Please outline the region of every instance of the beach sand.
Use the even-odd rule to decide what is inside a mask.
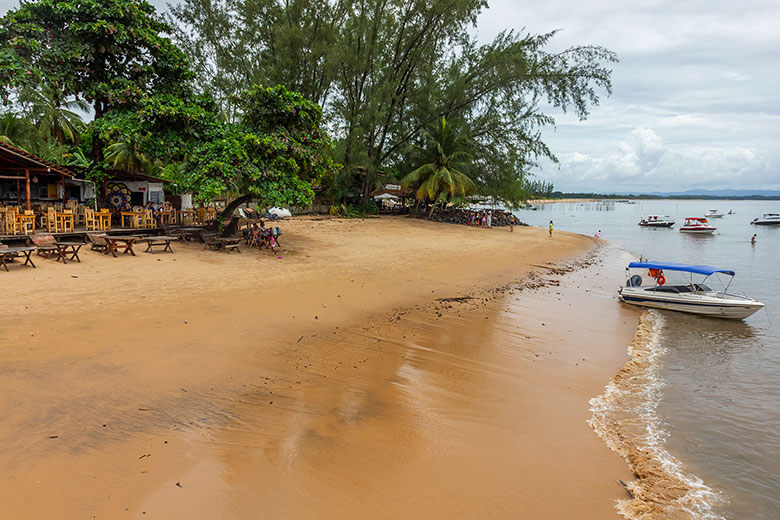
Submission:
[[[596,247],[595,239],[532,228],[482,230],[402,218],[356,220],[300,218],[283,222],[282,254],[250,250],[230,255],[202,250],[200,245],[174,245],[175,254],[144,254],[116,259],[84,251],[81,265],[36,259],[39,269],[14,267],[0,279],[7,304],[0,319],[0,384],[5,391],[0,406],[1,517],[11,518],[617,518],[613,503],[624,494],[614,480],[631,478],[625,465],[588,427],[588,405],[627,359],[625,348],[635,333],[638,313],[613,301],[617,280],[593,267],[561,277],[540,265],[564,264]],[[472,297],[460,302],[437,302],[437,298]]]

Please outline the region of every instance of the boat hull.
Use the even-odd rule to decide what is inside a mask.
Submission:
[[[776,220],[773,220],[769,221],[752,221],[751,224],[756,225],[776,226],[780,225],[780,221]]]
[[[678,230],[683,233],[700,234],[711,234],[718,228],[685,228],[683,227]]]
[[[711,317],[734,319],[744,319],[763,308],[764,304],[751,299],[721,299],[717,302],[715,298],[697,297],[692,297],[686,300],[676,299],[662,295],[654,295],[642,290],[628,291],[623,288],[620,292],[620,298],[623,302],[634,305],[683,312]]]
[[[668,228],[674,226],[674,222],[654,223],[641,223],[640,221],[639,225],[643,227],[649,227]]]

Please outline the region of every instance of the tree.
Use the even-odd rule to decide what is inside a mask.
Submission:
[[[209,133],[188,155],[182,168],[170,172],[182,188],[190,190],[202,201],[207,202],[220,195],[229,194],[233,199],[222,212],[223,221],[232,220],[225,233],[232,232],[237,222],[231,215],[238,206],[255,198],[264,206],[309,205],[314,199],[313,187],[323,176],[332,174],[338,169],[330,154],[332,144],[324,129],[321,108],[297,93],[288,91],[284,86],[268,87],[255,86],[237,99],[242,115],[240,122],[223,124],[213,127]]]
[[[211,80],[205,87],[234,113],[241,112],[231,96],[253,82],[286,84],[322,104],[327,121],[337,136],[336,160],[345,165],[345,172],[360,184],[359,194],[365,199],[382,172],[409,161],[409,144],[418,141],[422,132],[443,116],[457,121],[478,145],[479,155],[475,157],[474,179],[481,189],[499,190],[506,187],[503,197],[517,201],[524,176],[535,167],[539,157],[555,157],[542,140],[540,128],[556,124],[550,110],[572,110],[583,119],[599,101],[599,90],[611,91],[609,64],[617,60],[614,54],[600,46],[580,45],[555,53],[546,50],[556,32],[537,35],[521,32],[502,32],[490,43],[480,45],[470,33],[481,10],[488,6],[484,0],[431,0],[423,3],[404,0],[184,0],[172,12],[181,21],[176,37],[191,58]],[[353,184],[339,177],[341,186]]]
[[[427,146],[423,149],[423,155],[428,161],[405,176],[402,181],[403,187],[417,186],[416,196],[417,200],[428,200],[434,202],[431,208],[431,215],[437,203],[451,200],[457,197],[464,197],[475,191],[475,185],[471,178],[465,173],[473,160],[471,155],[466,150],[469,144],[469,138],[465,135],[456,133],[447,122],[443,116],[436,128],[431,132],[425,132],[424,137]]]
[[[75,3],[56,0],[37,0],[23,3],[0,18],[0,94],[6,102],[24,89],[45,87],[56,93],[56,100],[84,99],[93,107],[95,120],[100,120],[110,109],[118,107],[132,107],[147,94],[166,93],[181,93],[187,90],[192,75],[185,54],[163,35],[172,31],[168,25],[157,19],[154,8],[144,0],[81,0]],[[98,164],[102,160],[103,143],[97,135],[92,141],[91,159]]]

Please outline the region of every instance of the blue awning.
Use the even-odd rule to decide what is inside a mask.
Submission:
[[[641,268],[688,272],[705,275],[711,275],[715,273],[723,273],[732,276],[736,275],[735,274],[734,270],[722,269],[705,265],[693,265],[673,263],[655,262],[631,262],[628,267],[631,268]]]

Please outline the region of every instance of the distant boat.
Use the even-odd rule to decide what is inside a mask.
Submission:
[[[707,218],[697,217],[687,217],[683,226],[680,227],[680,232],[696,234],[712,234],[717,228],[709,224]]]
[[[639,225],[645,227],[661,227],[668,228],[672,227],[676,222],[667,215],[663,216],[651,215],[652,216],[644,217],[640,220]]]
[[[725,215],[724,214],[715,209],[710,209],[706,214],[705,212],[705,217],[710,218],[721,218]]]
[[[754,219],[750,224],[759,225],[780,225],[780,214],[768,213],[762,216],[762,217]]]

